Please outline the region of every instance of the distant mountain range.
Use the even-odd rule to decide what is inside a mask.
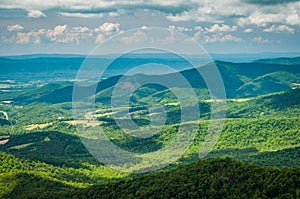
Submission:
[[[238,62],[251,62],[260,59],[272,59],[280,57],[287,57],[287,58],[300,56],[300,52],[264,52],[260,53],[232,53],[226,54],[216,53],[212,53],[208,54],[212,57],[213,60],[217,61]],[[84,58],[88,55],[78,54],[29,54],[27,55],[18,55],[6,56],[2,56],[2,58],[19,59],[23,59],[44,58]],[[116,55],[104,55],[100,56],[94,56],[92,57],[105,58],[114,56]],[[194,55],[183,55],[186,57],[192,57],[196,55]],[[131,53],[130,57],[135,57],[135,55]],[[166,57],[164,53],[162,57]],[[142,55],[144,57],[148,55]],[[138,56],[140,55],[142,54],[138,54]]]
[[[263,60],[250,63],[215,62],[216,65],[221,74],[228,98],[247,97],[252,97],[265,94],[282,91],[289,90],[300,85],[300,72],[299,57],[295,58],[287,58]],[[51,103],[68,102],[72,100],[73,85],[69,83],[54,83],[58,85],[47,85],[44,87],[13,93],[4,93],[0,94],[0,100],[12,100],[16,102],[29,103],[34,101]],[[103,101],[102,98],[106,98],[111,95],[112,87],[117,83],[121,76],[113,76],[98,83],[96,93],[99,93],[96,100]],[[191,69],[180,72],[189,82],[193,88],[200,89],[207,89],[206,85],[203,79],[195,69]],[[172,80],[176,79],[176,75],[172,74],[146,76],[141,74],[137,74],[133,76],[138,82],[142,83],[146,77],[163,80]],[[67,66],[74,61],[78,61],[82,58],[56,58],[54,59],[64,61],[64,68],[71,68],[74,66]],[[163,89],[159,85],[149,88],[153,96],[165,89]],[[205,72],[206,68],[211,67],[210,63],[200,69]],[[31,67],[33,70],[38,69],[42,70],[40,66],[35,65]],[[10,67],[6,69],[13,71],[11,63],[7,63]],[[54,64],[56,68],[60,68],[60,64],[48,62]],[[25,70],[27,64],[30,68],[30,62],[27,62],[23,67]],[[44,59],[50,60],[47,58],[37,58],[41,61]],[[131,60],[124,60],[125,63],[129,63]],[[16,67],[22,68],[22,66],[16,64]],[[108,92],[101,92],[107,89],[108,89]],[[145,62],[148,60],[141,60],[141,62]],[[161,60],[157,60],[159,63]],[[283,65],[280,63],[286,63]]]

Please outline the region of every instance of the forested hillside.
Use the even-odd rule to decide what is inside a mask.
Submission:
[[[287,168],[279,169],[272,167],[265,167],[242,163],[227,158],[225,159],[208,159],[177,168],[169,171],[156,173],[143,176],[137,176],[133,179],[125,180],[108,184],[76,189],[63,183],[61,183],[53,179],[36,175],[23,173],[2,175],[0,183],[2,198],[102,198],[298,198],[300,193],[300,170]]]

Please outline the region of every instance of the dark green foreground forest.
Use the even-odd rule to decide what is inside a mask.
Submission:
[[[78,189],[70,191],[66,185],[56,182],[52,182],[33,175],[20,174],[6,178],[15,178],[17,182],[13,191],[8,195],[2,197],[7,198],[101,198],[105,199],[116,198],[186,198],[264,198],[300,198],[300,169],[285,168],[280,170],[274,167],[263,167],[251,164],[242,163],[227,158],[225,159],[209,159],[190,164],[190,165],[180,167],[174,170],[150,174],[130,180],[125,180],[115,183],[110,183],[103,185],[93,186],[86,189]],[[32,184],[37,186],[29,185]]]
[[[156,135],[145,139],[137,139],[122,132],[113,119],[109,104],[113,88],[120,77],[112,77],[102,81],[97,86],[95,99],[97,111],[92,115],[96,118],[94,122],[73,119],[72,110],[72,82],[57,82],[20,91],[0,92],[0,198],[300,198],[300,81],[300,66],[294,63],[292,58],[275,60],[262,60],[252,63],[238,63],[216,62],[224,81],[227,97],[226,118],[222,132],[212,151],[203,159],[199,160],[198,154],[210,121],[211,102],[202,80],[195,76],[193,70],[182,71],[183,76],[190,77],[190,82],[199,96],[200,121],[196,121],[199,127],[194,140],[181,158],[164,169],[148,174],[124,173],[102,164],[92,156],[82,143],[76,130],[75,124],[89,128],[96,124],[104,130],[107,137],[116,145],[125,150],[137,153],[146,153],[155,151],[167,145],[176,134],[180,121],[180,104],[168,89],[157,85],[146,85],[133,93],[130,113],[134,122],[141,126],[149,124],[149,107],[154,104],[160,104],[165,108],[167,116],[166,124]]]

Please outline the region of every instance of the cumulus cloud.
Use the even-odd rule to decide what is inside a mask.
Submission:
[[[239,18],[238,20],[238,24],[242,26],[251,24],[253,25],[262,26],[266,26],[270,24],[274,24],[293,25],[300,25],[300,2],[296,2],[290,4],[284,5],[280,5],[269,7],[271,6],[264,7],[260,7],[254,11],[249,13],[249,14]]]
[[[207,33],[209,32],[201,31],[196,32],[193,36],[191,40],[206,44],[207,43],[225,42],[241,42],[243,41],[242,38],[235,36],[231,34],[223,34],[222,32],[211,34]]]
[[[234,36],[230,34],[222,35],[216,34],[211,35],[213,36],[204,35],[202,42],[200,39],[200,42],[204,43],[208,43],[225,42],[230,41],[237,42],[241,42],[242,40],[241,38]]]
[[[282,33],[280,32],[294,33],[295,31],[294,29],[289,27],[285,25],[277,25],[279,26],[275,25],[272,25],[272,26],[263,30],[263,32],[269,32]]]
[[[17,34],[16,43],[22,44],[25,44],[30,42],[30,34],[23,33],[19,33]]]
[[[91,32],[92,30],[85,26],[84,27],[78,26],[80,27],[74,27],[70,30],[73,32],[80,33],[88,32]]]
[[[46,17],[46,16],[42,11],[38,10],[28,10],[28,17],[31,18],[37,18]]]
[[[41,33],[37,32],[29,31],[31,32],[25,33],[19,32],[15,35],[14,35],[9,38],[2,37],[2,41],[10,43],[25,44],[31,43],[39,44],[41,41],[41,39],[39,35]]]
[[[205,28],[206,31],[211,33],[218,32],[232,32],[237,30],[238,28],[237,26],[233,26],[231,27],[227,25],[223,24],[222,25],[216,24],[215,24],[209,28]]]
[[[283,23],[291,25],[299,25],[300,21],[300,18],[298,14],[288,13],[290,14],[282,13],[272,13],[268,14],[260,12],[255,12],[248,17],[246,18],[241,18],[238,20],[238,24],[241,26],[252,24],[259,26],[266,26],[267,24],[278,23]]]
[[[193,29],[181,26],[177,26],[171,25],[167,28],[174,30],[176,30],[180,32],[188,32],[193,30]]]
[[[78,43],[81,41],[79,40],[91,38],[93,37],[93,32],[87,27],[77,27],[69,28],[67,24],[63,25],[59,25],[55,27],[53,28],[55,29],[50,29],[45,32],[45,35],[47,39],[53,42],[64,43]]]
[[[7,30],[10,31],[20,31],[24,29],[24,27],[18,24],[15,25],[7,26]]]
[[[98,28],[94,29],[84,26],[80,26],[70,27],[66,24],[62,25],[58,25],[51,29],[39,29],[34,31],[26,32],[18,32],[18,34],[10,36],[9,38],[2,36],[1,38],[3,42],[12,43],[22,44],[33,43],[37,44],[43,41],[47,42],[66,43],[79,43],[83,40],[88,40],[93,41],[96,43],[100,43],[105,39],[104,34],[110,34],[118,32],[121,32],[119,23],[113,24],[114,23],[105,22]],[[7,27],[12,31],[20,28],[19,26],[15,25]]]
[[[63,16],[69,17],[73,17],[88,18],[100,18],[104,17],[104,14],[102,13],[75,13],[61,12],[60,14]]]
[[[228,34],[220,38],[220,41],[223,42],[229,41],[240,42],[242,41],[242,39],[238,37],[234,36],[230,34]]]
[[[110,34],[114,32],[119,32],[120,30],[120,24],[118,23],[114,23],[107,22],[103,23],[103,24],[94,30],[97,32],[102,32],[106,34]]]
[[[265,26],[269,24],[279,23],[287,25],[300,25],[300,1],[295,1],[288,4],[278,4],[275,6],[263,6],[253,3],[247,4],[243,1],[234,0],[230,1],[226,1],[218,0],[212,1],[205,0],[201,1],[197,1],[199,6],[193,9],[179,13],[175,15],[170,14],[165,17],[172,21],[178,22],[179,21],[192,21],[199,22],[222,23],[226,22],[232,23],[236,23],[240,26],[254,25],[259,26]]]
[[[175,15],[170,14],[166,16],[169,20],[174,21],[188,21],[203,22],[218,23],[222,23],[227,19],[233,19],[236,17],[238,17],[246,15],[249,10],[251,6],[247,7],[245,7],[242,3],[237,0],[228,1],[220,0],[216,0],[212,1],[208,0],[196,1],[198,0],[192,0],[192,2],[197,3],[197,6],[190,10],[188,10],[184,12],[179,13]]]
[[[66,24],[64,25],[60,25],[56,26],[53,30],[48,30],[46,34],[47,37],[50,38],[55,38],[55,37],[63,35],[64,31],[65,33],[68,27]]]

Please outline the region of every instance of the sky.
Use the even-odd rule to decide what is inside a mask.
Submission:
[[[115,35],[132,29],[141,28],[141,30],[136,30],[131,38],[123,44],[142,42],[146,36],[143,30],[147,27],[160,27],[181,32],[200,44],[210,53],[248,53],[271,52],[299,52],[300,36],[300,0],[163,0],[75,0],[0,0],[0,55],[11,55],[44,53],[51,54],[87,54],[98,44]]]

